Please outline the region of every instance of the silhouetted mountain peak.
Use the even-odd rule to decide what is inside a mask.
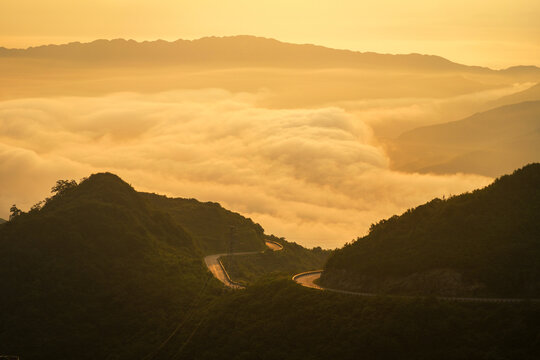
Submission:
[[[532,163],[508,175],[503,176],[487,187],[446,199],[435,199],[425,204],[372,225],[369,235],[335,252],[328,261],[322,280],[333,286],[353,289],[357,291],[426,294],[479,296],[538,297],[540,290],[538,259],[540,255],[538,216],[540,209],[540,193],[537,188],[540,183],[540,163]]]
[[[325,67],[403,68],[430,71],[436,70],[445,71],[490,71],[490,69],[458,64],[439,56],[418,54],[384,54],[336,49],[310,44],[296,44],[279,41],[275,39],[246,35],[219,37],[214,36],[191,40],[180,39],[172,42],[162,40],[138,42],[134,40],[118,39],[108,40],[100,39],[87,43],[74,42],[60,45],[49,45],[17,49],[0,48],[0,57],[22,57],[56,59],[93,63],[111,62],[157,64],[232,64],[240,66],[251,65],[296,67],[300,66]]]

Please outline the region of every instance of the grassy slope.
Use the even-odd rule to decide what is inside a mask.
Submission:
[[[166,213],[152,208],[143,197],[113,174],[99,174],[92,176],[74,189],[49,201],[42,210],[22,215],[0,227],[0,251],[5,259],[0,264],[0,277],[6,296],[0,297],[0,352],[18,354],[24,359],[41,359],[64,358],[68,359],[123,358],[138,356],[154,348],[170,332],[170,328],[183,316],[198,292],[209,276],[201,260],[202,255],[189,235]],[[219,292],[217,281],[211,281],[207,294]]]
[[[255,251],[264,249],[264,230],[260,225],[255,223],[250,219],[225,209],[217,203],[208,202],[204,203],[193,199],[171,198],[154,194],[142,194],[152,207],[165,211],[190,234],[205,255],[227,252],[231,241],[231,226],[234,226],[233,241],[233,251]]]
[[[279,239],[275,237],[269,237],[269,239],[278,242],[283,245],[283,250],[277,251],[267,250],[262,253],[249,255],[226,257],[222,258],[223,263],[232,279],[247,283],[251,283],[263,277],[271,276],[291,276],[300,272],[322,268],[326,260],[330,254],[330,250],[322,250],[321,248],[307,249],[293,242],[288,242],[283,239]]]
[[[402,214],[380,222],[372,227],[369,235],[356,241],[333,253],[326,265],[321,281],[324,285],[365,291],[457,295],[521,297],[540,297],[540,217],[540,164],[533,164],[516,171],[513,175],[503,176],[486,188],[444,200],[437,199]]]
[[[526,304],[515,306],[438,303],[430,300],[402,301],[383,299],[365,299],[304,289],[289,281],[260,282],[245,290],[218,296],[220,290],[213,280],[192,317],[185,317],[207,277],[197,244],[175,221],[168,210],[162,211],[118,178],[109,174],[94,175],[73,191],[52,200],[40,211],[19,217],[0,228],[0,251],[6,258],[0,265],[0,278],[10,295],[0,297],[0,348],[2,352],[18,354],[24,359],[86,359],[105,358],[124,359],[141,358],[167,337],[179,322],[185,325],[157,355],[155,359],[328,359],[332,358],[417,359],[534,359],[540,350],[540,308]],[[303,256],[297,245],[286,243],[282,255],[288,259]]]
[[[243,291],[236,292],[228,295],[208,311],[196,333],[182,354],[185,359],[298,359],[436,359],[440,360],[479,359],[536,359],[540,351],[540,307],[531,305],[471,304],[440,302],[432,300],[396,300],[380,298],[363,298],[302,288],[290,281],[274,281],[267,283],[260,283]]]

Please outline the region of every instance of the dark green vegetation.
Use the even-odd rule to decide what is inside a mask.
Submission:
[[[514,359],[527,360],[537,359],[540,352],[540,307],[527,304],[514,305],[438,302],[432,299],[420,300],[400,300],[380,298],[363,298],[302,288],[286,280],[260,283],[247,289],[227,295],[207,311],[197,332],[183,352],[186,359],[395,359],[434,359],[441,360],[478,359]]]
[[[203,203],[193,199],[171,198],[154,194],[141,193],[152,207],[166,212],[188,232],[205,255],[228,252],[232,241],[232,252],[247,251],[264,250],[264,230],[260,225],[255,223],[250,219],[225,209],[217,203],[208,202]]]
[[[368,236],[359,239],[334,253],[327,262],[321,281],[325,286],[370,292],[480,296],[513,297],[540,297],[540,164],[532,164],[498,179],[486,188],[444,200],[438,199],[373,225]]]
[[[134,358],[156,348],[178,322],[186,316],[194,301],[203,304],[222,291],[222,285],[209,274],[202,261],[204,251],[218,244],[209,232],[216,233],[233,225],[242,231],[251,228],[253,233],[263,232],[259,226],[214,204],[204,204],[191,200],[175,200],[139,193],[113,174],[97,174],[78,184],[71,181],[60,181],[53,189],[56,195],[24,214],[14,206],[12,210],[13,219],[0,227],[0,252],[3,258],[0,268],[3,295],[0,300],[0,353],[19,354],[22,359],[54,359]],[[258,249],[261,241],[252,235],[252,246]],[[186,222],[190,222],[189,233],[181,227]],[[206,283],[203,295],[198,295]]]
[[[222,262],[233,280],[246,283],[251,283],[263,277],[270,276],[278,277],[283,276],[292,277],[294,274],[313,269],[321,269],[330,254],[330,250],[324,250],[319,247],[312,249],[307,249],[295,243],[274,237],[267,237],[283,245],[283,249],[278,251],[273,251],[269,249],[259,254],[225,257],[222,258]]]
[[[500,107],[470,116],[462,120],[418,128],[404,133],[394,141],[389,148],[394,168],[410,171],[441,173],[473,173],[495,177],[508,173],[531,162],[537,161],[540,157],[540,101],[529,101]]]
[[[0,226],[0,277],[4,291],[0,301],[0,354],[19,354],[22,360],[47,359],[294,359],[537,359],[540,352],[540,306],[536,304],[477,304],[442,302],[431,299],[364,298],[303,288],[288,279],[292,273],[319,267],[329,252],[318,249],[309,250],[277,238],[264,235],[260,226],[215,204],[139,193],[113,174],[96,174],[81,182],[61,181],[53,188],[54,196],[25,213],[13,206],[11,220]],[[370,236],[381,236],[398,228],[408,235],[407,226],[416,221],[415,233],[432,235],[436,225],[442,234],[453,228],[457,235],[488,231],[489,236],[473,244],[485,253],[475,274],[481,274],[490,261],[494,264],[492,276],[503,276],[504,284],[529,276],[538,279],[533,271],[538,258],[537,241],[524,242],[531,230],[529,212],[538,213],[538,191],[540,165],[533,165],[499,180],[489,188],[443,201],[434,201],[416,210],[406,213],[415,221],[395,217],[374,226]],[[284,250],[246,257],[232,266],[238,276],[253,284],[245,290],[228,291],[208,273],[202,262],[203,254],[213,249],[227,249],[230,238],[219,234],[232,226],[247,239],[243,246],[258,250],[265,238],[283,243]],[[417,262],[399,261],[386,268],[401,272],[400,266],[419,267],[434,248],[426,241],[401,253],[407,256],[417,253]],[[468,242],[460,240],[445,248],[443,259],[469,259],[457,250]],[[360,256],[369,264],[388,264],[398,250],[375,261]],[[454,229],[459,214],[467,214],[466,227]],[[355,247],[356,243],[347,247],[329,260],[331,264]],[[506,227],[513,229],[511,243],[506,242]],[[497,257],[504,245],[507,263]],[[495,223],[490,212],[505,214]],[[521,272],[504,272],[511,266]]]

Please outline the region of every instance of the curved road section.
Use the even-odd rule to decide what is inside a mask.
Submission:
[[[230,288],[237,289],[246,288],[241,284],[232,280],[227,272],[220,259],[221,257],[229,255],[228,253],[223,253],[221,254],[217,254],[206,256],[204,260],[207,267],[217,279],[221,281],[225,285]],[[266,241],[265,243],[267,247],[273,251],[278,251],[283,249],[282,245],[276,242],[270,241]],[[230,254],[235,256],[257,254],[265,251],[255,251],[253,252],[240,252]]]
[[[292,280],[305,287],[321,290],[366,297],[385,296],[396,298],[409,299],[419,298],[420,296],[391,295],[372,293],[367,293],[325,288],[324,288],[314,283],[320,277],[323,271],[321,270],[314,270],[297,274],[292,277]],[[512,298],[481,298],[459,297],[434,297],[439,300],[469,302],[483,302],[506,303],[531,302],[539,303],[540,299]]]

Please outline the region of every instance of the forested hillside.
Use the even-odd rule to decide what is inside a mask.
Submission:
[[[0,249],[3,259],[0,265],[0,276],[4,296],[0,297],[0,353],[18,354],[24,359],[65,359],[128,358],[154,349],[167,335],[171,327],[183,316],[208,280],[203,301],[210,294],[222,291],[219,282],[211,277],[202,262],[202,254],[193,240],[170,215],[151,206],[146,199],[118,177],[111,174],[96,174],[78,185],[74,182],[60,182],[55,188],[55,194],[41,209],[39,205],[27,213],[17,213],[14,219],[0,227]]]
[[[532,164],[500,178],[486,188],[446,199],[437,199],[402,214],[379,222],[371,227],[369,235],[359,239],[337,251],[329,258],[320,281],[324,286],[369,292],[388,293],[518,297],[540,297],[540,164]]]
[[[243,291],[230,294],[210,308],[202,317],[201,324],[189,342],[184,341],[169,347],[172,355],[180,349],[184,359],[251,359],[272,360],[337,359],[341,360],[372,359],[435,359],[439,360],[492,359],[511,359],[530,360],[537,359],[540,352],[540,307],[526,304],[481,304],[441,302],[430,299],[405,300],[401,299],[367,298],[306,289],[287,280],[262,282]]]
[[[264,277],[271,276],[279,277],[284,276],[289,278],[298,273],[314,269],[321,269],[332,251],[324,250],[319,247],[311,249],[305,248],[293,242],[289,242],[282,238],[281,239],[274,236],[268,236],[267,239],[281,244],[284,249],[277,251],[273,251],[268,249],[263,252],[256,254],[237,256],[223,257],[222,262],[233,280],[245,283],[252,283]]]
[[[224,209],[220,204],[209,202],[203,203],[194,199],[172,198],[154,194],[141,193],[151,206],[166,212],[188,232],[205,255],[226,252],[230,249],[231,243],[233,252],[264,250],[264,231],[262,227],[251,220],[231,211]]]
[[[193,312],[202,310],[224,291],[223,285],[208,272],[202,260],[206,253],[227,252],[233,239],[233,251],[264,249],[265,235],[261,226],[214,203],[202,203],[192,199],[173,199],[153,194],[139,193],[117,176],[109,173],[99,173],[80,182],[61,180],[52,188],[53,196],[36,205],[26,213],[12,206],[12,220],[0,225],[0,252],[5,260],[0,263],[0,280],[7,296],[0,297],[0,354],[18,354],[23,359],[50,359],[55,358],[78,359],[113,358],[123,359],[143,356],[159,349],[161,342],[169,336],[173,327],[189,319],[189,326],[194,326]],[[308,250],[293,243],[288,243],[295,253],[308,254]],[[308,259],[295,265],[307,270],[311,264]],[[188,336],[180,331],[178,336]]]

